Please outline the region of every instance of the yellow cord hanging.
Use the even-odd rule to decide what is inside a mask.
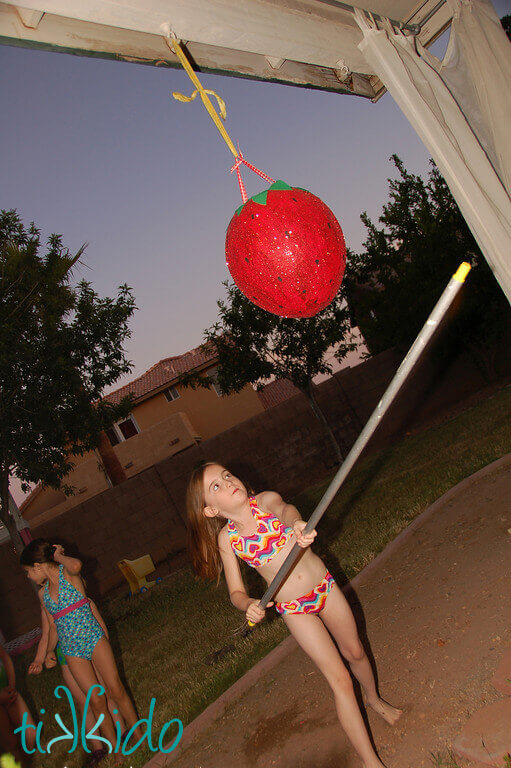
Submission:
[[[179,42],[175,36],[167,35],[165,40],[169,48],[179,59],[183,67],[193,83],[197,88],[189,98],[179,93],[173,91],[173,97],[182,102],[190,102],[199,94],[203,103],[211,117],[215,125],[235,158],[238,158],[238,152],[235,147],[211,101],[208,94],[215,96],[217,100],[222,118],[225,119],[226,115],[225,103],[218,95],[215,91],[204,89],[196,74],[192,68]]]
[[[226,108],[225,101],[213,90],[208,89],[204,89],[204,93],[214,96],[217,99],[218,105],[222,119],[226,120]],[[200,92],[197,88],[192,94],[192,95],[188,97],[178,92],[173,92],[172,94],[175,99],[179,101],[188,103],[194,100],[195,98]]]

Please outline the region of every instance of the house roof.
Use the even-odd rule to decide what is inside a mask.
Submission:
[[[266,411],[267,410],[284,402],[294,396],[295,396],[301,393],[288,379],[279,379],[270,383],[258,392],[259,397]]]
[[[130,394],[137,400],[146,396],[151,392],[159,389],[176,381],[180,376],[215,360],[217,356],[214,350],[209,351],[202,346],[193,349],[181,355],[165,358],[159,361],[140,376],[122,387],[106,395],[104,399],[115,404],[119,403],[122,398]]]

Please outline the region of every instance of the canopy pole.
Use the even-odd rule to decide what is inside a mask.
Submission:
[[[471,267],[468,263],[463,262],[450,280],[426,322],[394,376],[382,398],[339,469],[305,526],[304,533],[309,532],[315,528],[381,421],[382,418],[388,409],[438,327],[459,291]],[[302,549],[295,543],[282,565],[260,600],[259,607],[264,609],[279,589],[293,567]]]

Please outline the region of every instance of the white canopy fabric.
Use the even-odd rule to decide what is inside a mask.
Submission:
[[[511,191],[511,45],[490,0],[447,0],[453,12],[453,20],[448,48],[438,71],[463,111],[507,190]]]
[[[391,27],[390,23],[385,23],[385,29],[379,29],[374,19],[368,19],[362,11],[356,10],[355,17],[363,33],[363,39],[359,46],[370,65],[391,94],[428,149],[445,179],[480,247],[503,290],[511,303],[511,197],[490,161],[469,121],[439,73],[432,63],[432,58],[418,42]],[[463,69],[457,68],[457,78],[463,78],[462,87],[464,92],[478,93],[483,101],[483,90],[491,87],[489,82],[493,76],[485,63],[474,83]],[[479,122],[487,132],[487,140],[496,159],[504,156],[487,126],[491,125],[492,109],[483,103]],[[477,47],[477,41],[472,38],[471,25],[480,26],[479,9],[487,6],[486,0],[462,0],[464,6],[478,9],[464,29],[472,47]],[[508,82],[511,81],[511,67],[508,68]],[[503,132],[509,124],[507,120],[502,127]],[[502,116],[496,115],[495,121],[503,120]],[[504,99],[501,91],[497,98]]]

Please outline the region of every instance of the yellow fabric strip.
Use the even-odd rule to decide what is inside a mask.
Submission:
[[[204,93],[214,96],[217,100],[220,112],[222,119],[226,120],[226,107],[225,102],[214,90],[204,89]],[[200,93],[197,88],[192,94],[192,95],[188,97],[178,92],[173,92],[172,94],[175,99],[182,102],[190,102],[194,100],[196,96]]]
[[[183,101],[192,101],[199,92],[202,101],[214,123],[235,158],[238,158],[238,153],[210,99],[208,94],[214,95],[217,99],[222,116],[226,117],[225,102],[213,91],[204,89],[188,60],[178,40],[176,39],[165,37],[165,40],[168,46],[177,56],[186,72],[195,86],[196,90],[191,97],[186,97],[181,94],[173,93],[174,98]]]

